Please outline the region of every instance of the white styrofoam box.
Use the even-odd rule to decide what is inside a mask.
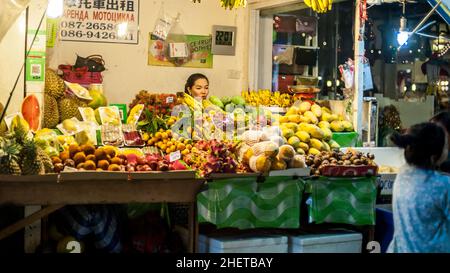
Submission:
[[[362,243],[362,234],[353,232],[351,233],[327,234],[313,234],[305,235],[289,236],[289,253],[361,253]]]
[[[199,253],[287,253],[288,249],[288,240],[287,236],[275,235],[257,235],[259,236],[251,235],[225,236],[209,237],[201,234],[198,239],[199,245],[198,249]]]
[[[375,163],[379,166],[383,165],[392,167],[399,168],[405,164],[406,162],[404,158],[404,150],[396,147],[356,147],[352,149],[365,153],[370,153],[374,154],[375,158]],[[342,151],[346,152],[346,148],[343,148]]]

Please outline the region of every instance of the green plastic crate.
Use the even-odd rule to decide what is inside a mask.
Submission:
[[[197,194],[198,221],[211,223],[215,225],[219,228],[235,228],[242,229],[265,228],[298,228],[300,220],[300,206],[304,185],[302,180],[289,177],[268,177],[264,183],[257,183],[256,178],[243,178],[219,180],[209,183],[209,189]]]
[[[357,225],[375,225],[375,208],[377,192],[376,177],[337,178],[327,177],[321,177],[317,179],[308,181],[308,190],[311,194],[311,198],[307,201],[309,212],[310,222],[314,222],[318,224],[325,223],[335,223]]]

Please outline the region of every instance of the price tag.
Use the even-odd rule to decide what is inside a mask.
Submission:
[[[170,96],[166,98],[166,102],[167,104],[172,103],[173,103],[174,99],[174,98]]]
[[[170,153],[170,162],[173,162],[177,160],[181,159],[181,153],[178,149],[178,151]]]

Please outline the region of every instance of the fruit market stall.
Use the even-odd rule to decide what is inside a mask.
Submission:
[[[318,222],[344,223],[357,225],[372,224],[370,211],[373,191],[369,190],[372,180],[366,179],[357,183],[350,179],[340,183],[325,183],[330,176],[354,176],[377,175],[377,169],[373,155],[351,150],[346,153],[339,151],[340,146],[333,138],[334,134],[353,132],[353,126],[343,114],[337,113],[319,101],[305,100],[290,94],[269,93],[265,91],[243,92],[242,96],[220,97],[212,96],[208,99],[201,100],[184,93],[160,93],[140,90],[129,104],[110,104],[97,86],[84,86],[66,82],[54,71],[47,69],[43,117],[38,110],[40,102],[31,95],[25,97],[21,112],[8,114],[2,123],[1,152],[2,175],[0,182],[2,189],[0,199],[3,203],[51,205],[30,219],[36,220],[67,204],[181,202],[191,203],[190,233],[192,242],[196,236],[193,232],[194,203],[198,204],[199,212],[196,217],[202,222],[213,223],[220,227],[257,228],[299,228],[301,201],[305,193],[312,194],[313,202],[310,211]],[[338,206],[327,212],[332,215],[346,209],[356,213],[343,218],[327,216],[317,206],[324,192],[330,192],[337,185],[353,185],[346,191],[358,194],[358,188],[366,185],[370,196],[361,198],[367,201],[367,206]],[[216,193],[228,190],[233,198],[224,194],[224,198],[233,204],[234,200],[248,200],[236,207],[226,207]],[[24,220],[21,225],[14,226],[2,236],[18,230],[31,221]],[[204,181],[208,181],[206,190],[199,193]],[[273,208],[271,215],[261,208]],[[311,177],[323,177],[318,180],[307,180]],[[365,221],[343,221],[351,218]],[[333,195],[332,201],[343,196]],[[245,210],[235,215],[235,209]]]

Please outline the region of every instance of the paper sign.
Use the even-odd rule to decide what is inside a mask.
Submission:
[[[167,97],[166,100],[167,105],[168,104],[173,103],[173,97]]]
[[[363,90],[369,90],[373,89],[373,82],[372,77],[370,64],[369,63],[365,63],[364,65],[363,72]]]
[[[88,0],[84,1],[64,0],[64,13],[59,23],[60,31],[59,35],[62,41],[81,41],[111,43],[115,43],[138,44],[139,3],[139,0],[118,0],[98,1]]]
[[[184,58],[188,57],[188,51],[186,43],[171,43],[169,44],[170,50],[170,57],[173,58]]]
[[[181,153],[178,149],[178,151],[170,153],[169,158],[170,156],[170,162],[173,162],[177,160],[181,159]]]

